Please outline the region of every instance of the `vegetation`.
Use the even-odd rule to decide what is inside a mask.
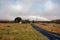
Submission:
[[[21,23],[22,19],[21,17],[16,17],[15,20],[15,22],[19,23],[20,21]]]
[[[49,26],[51,26],[60,27],[60,24],[54,23],[43,23]]]
[[[30,23],[30,20],[28,18],[27,20],[23,20],[23,23]]]
[[[20,24],[16,23],[12,24],[11,22],[11,24],[5,23],[1,24],[0,25],[0,40],[47,40],[49,39],[34,29],[32,28],[30,24]]]
[[[35,25],[40,26],[38,27],[42,28],[49,31],[55,32],[60,34],[60,24],[52,23],[39,23]]]

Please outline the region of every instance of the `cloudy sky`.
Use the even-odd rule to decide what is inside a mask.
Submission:
[[[47,20],[60,19],[60,0],[0,0],[0,18],[1,20],[5,19],[12,20],[16,17],[20,16],[24,19],[37,20],[35,19],[40,20]]]

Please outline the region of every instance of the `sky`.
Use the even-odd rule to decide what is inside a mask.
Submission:
[[[15,17],[22,17],[22,19],[26,19],[35,20],[41,20],[41,21],[45,20],[43,21],[47,20],[60,19],[60,0],[0,0],[0,20],[5,20],[3,19],[10,20],[14,20]]]

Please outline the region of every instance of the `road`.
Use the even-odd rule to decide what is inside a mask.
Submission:
[[[35,29],[44,35],[50,40],[60,40],[60,34],[48,31],[41,28],[33,24],[31,24],[34,29]]]

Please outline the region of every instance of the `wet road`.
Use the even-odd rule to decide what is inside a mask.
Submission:
[[[35,29],[44,35],[50,40],[60,40],[60,34],[48,31],[41,28],[33,24],[31,24],[34,29]]]

